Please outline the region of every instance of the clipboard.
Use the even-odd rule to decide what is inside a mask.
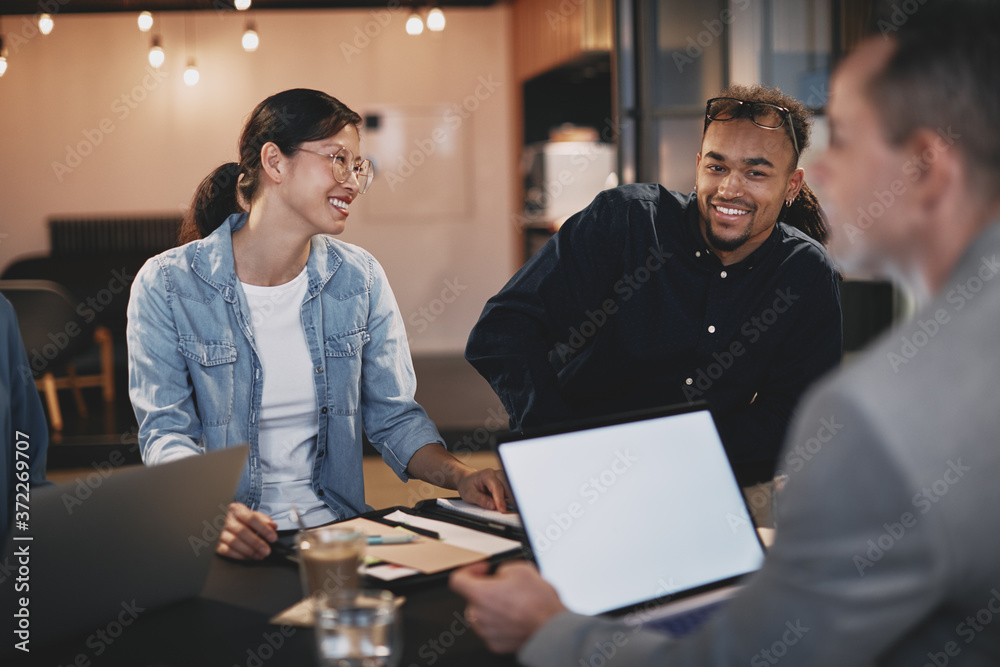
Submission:
[[[336,525],[360,518],[375,522],[385,526],[387,531],[395,530],[396,523],[384,517],[399,512],[420,518],[431,519],[478,531],[490,535],[516,540],[519,546],[508,551],[469,562],[488,562],[493,569],[502,561],[526,558],[526,553],[523,539],[514,531],[504,530],[437,509],[435,500],[418,502],[414,508],[396,506],[368,512],[330,525]],[[409,574],[388,580],[367,575],[362,576],[362,587],[368,587],[388,589],[394,593],[432,586],[445,581],[452,571],[466,564],[466,562],[431,573]],[[294,553],[284,555],[287,563],[297,566],[297,560],[293,559]],[[381,548],[390,549],[407,548],[405,546],[395,545]],[[420,535],[422,530],[406,527]]]
[[[453,512],[442,508],[437,503],[437,498],[419,501],[414,507],[412,511],[426,517],[447,522],[518,541],[525,545],[525,534],[522,528],[504,525]],[[458,498],[451,498],[451,500],[458,500]]]

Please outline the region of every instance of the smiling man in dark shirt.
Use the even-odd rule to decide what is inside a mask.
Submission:
[[[694,400],[708,400],[741,482],[746,485],[771,478],[792,409],[807,386],[840,361],[842,340],[838,273],[822,246],[827,229],[797,159],[809,140],[808,112],[800,103],[772,88],[733,86],[707,104],[702,150],[697,157],[697,185],[694,194],[675,193],[655,184],[630,185],[602,192],[587,209],[570,218],[550,241],[487,304],[469,339],[465,357],[491,384],[511,417],[511,429],[521,430],[589,417]]]

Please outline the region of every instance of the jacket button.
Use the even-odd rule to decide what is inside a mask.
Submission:
[[[324,494],[324,490],[323,489],[319,489],[317,492],[317,496],[321,498]]]
[[[325,454],[325,450],[320,450],[317,454],[317,458],[322,458]]]
[[[327,414],[328,410],[327,407],[322,407],[321,410],[321,414]]]
[[[315,373],[319,374],[323,373],[323,368],[322,366],[318,366],[316,367],[315,368]]]

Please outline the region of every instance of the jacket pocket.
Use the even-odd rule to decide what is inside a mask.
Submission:
[[[189,360],[188,368],[195,397],[195,403],[199,418],[204,426],[223,426],[231,421],[234,396],[234,380],[237,350],[233,343],[226,341],[205,341],[190,337],[180,339],[180,353]]]
[[[326,337],[325,344],[328,409],[330,413],[340,415],[355,415],[359,409],[362,371],[362,349],[370,340],[370,335],[364,327]]]

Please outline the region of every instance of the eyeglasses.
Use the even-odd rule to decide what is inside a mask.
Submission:
[[[756,126],[766,129],[779,129],[787,122],[796,157],[800,157],[800,153],[790,109],[763,102],[750,102],[733,98],[721,97],[708,100],[706,107],[705,131],[711,121],[728,121],[747,116]]]
[[[370,160],[356,158],[351,150],[345,147],[340,148],[335,154],[328,154],[310,150],[299,147],[298,150],[321,156],[330,160],[334,178],[339,183],[345,183],[353,172],[358,178],[358,194],[363,194],[368,190],[374,177],[374,166]]]

